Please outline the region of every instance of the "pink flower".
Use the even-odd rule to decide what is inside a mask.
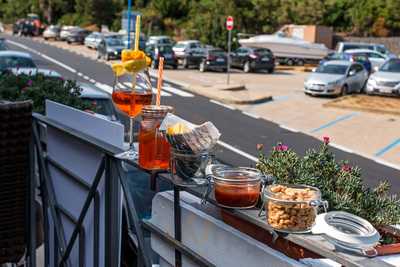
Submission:
[[[28,80],[27,85],[27,86],[31,87],[29,86],[32,86],[33,82],[32,80]]]
[[[257,144],[256,146],[257,150],[262,150],[264,147],[264,145],[262,144]]]
[[[330,138],[328,136],[324,136],[323,139],[324,144],[327,145],[330,143]]]
[[[344,172],[349,172],[353,169],[352,168],[349,164],[344,164],[343,166],[342,164],[341,170]]]
[[[279,144],[275,147],[274,148],[275,151],[284,152],[288,150],[288,146],[281,144]]]

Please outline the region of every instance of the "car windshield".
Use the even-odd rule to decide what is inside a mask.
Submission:
[[[387,54],[390,52],[385,48],[387,47],[381,46],[377,46],[376,50],[381,53],[386,55]]]
[[[217,56],[225,56],[225,52],[222,50],[210,50],[209,53],[210,55]]]
[[[14,56],[4,56],[0,57],[0,69],[2,70],[12,68],[36,68],[36,66],[32,60],[31,58]]]
[[[317,73],[334,74],[345,74],[347,70],[348,66],[344,65],[343,65],[325,64],[324,65],[320,65],[316,70],[315,72]]]
[[[186,44],[184,43],[177,43],[175,46],[175,48],[185,48],[186,46]]]
[[[260,55],[271,55],[271,51],[267,49],[255,49],[254,52]]]
[[[382,68],[381,66],[380,71],[387,72],[393,72],[400,73],[400,60],[391,60],[382,65]]]
[[[160,46],[156,48],[160,51],[158,52],[165,53],[172,53],[172,51],[173,51],[171,46]]]
[[[106,38],[105,40],[108,46],[122,46],[123,44],[123,42],[121,38],[115,37],[109,37],[111,38]]]

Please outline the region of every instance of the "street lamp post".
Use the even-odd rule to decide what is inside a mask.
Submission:
[[[127,33],[128,34],[127,39],[128,43],[127,41],[127,48],[130,49],[131,45],[130,30],[131,32],[131,10],[132,0],[128,0],[128,8],[127,10],[128,14],[127,18],[128,22]]]

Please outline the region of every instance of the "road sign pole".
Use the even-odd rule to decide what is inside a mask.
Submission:
[[[231,57],[231,32],[233,31],[229,30],[228,33],[228,49],[227,66],[227,83],[229,86],[230,82],[230,73]]]
[[[128,0],[128,8],[127,10],[128,14],[127,18],[128,22],[127,33],[128,34],[127,39],[128,43],[127,41],[127,48],[130,49],[131,45],[130,30],[131,32],[131,10],[132,0]]]

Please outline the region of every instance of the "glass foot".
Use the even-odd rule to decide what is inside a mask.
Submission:
[[[130,150],[123,152],[114,156],[117,158],[126,160],[130,160],[134,161],[138,159],[138,152],[133,150]]]

